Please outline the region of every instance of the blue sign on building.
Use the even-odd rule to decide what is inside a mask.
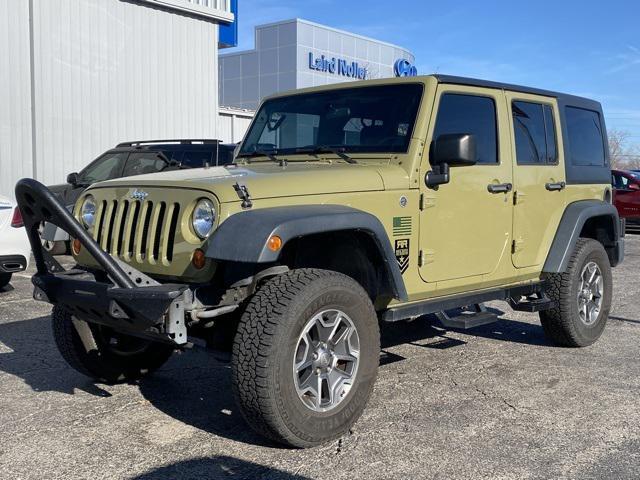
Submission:
[[[401,58],[396,61],[394,65],[394,72],[397,77],[410,77],[417,76],[417,68],[413,65],[412,65],[410,61]]]
[[[232,23],[219,25],[219,40],[218,44],[220,48],[236,47],[238,44],[238,0],[230,0],[230,7],[231,11],[234,15],[234,20]]]
[[[368,72],[366,68],[362,67],[355,61],[350,62],[344,59],[337,58],[335,57],[329,58],[322,55],[319,57],[314,57],[313,53],[309,51],[309,69],[328,73],[341,75],[347,77],[361,79],[363,80],[367,78]]]

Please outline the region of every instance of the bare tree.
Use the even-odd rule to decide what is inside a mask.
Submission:
[[[640,151],[637,144],[629,145],[630,134],[626,131],[613,129],[608,131],[608,137],[611,162],[611,167],[615,169],[640,169]]]

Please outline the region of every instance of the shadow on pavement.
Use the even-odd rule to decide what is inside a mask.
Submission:
[[[28,320],[0,324],[0,371],[19,377],[36,392],[45,391],[55,391],[69,394],[73,394],[76,388],[96,396],[107,397],[112,395],[100,388],[89,379],[69,367],[59,354],[53,340],[50,317],[46,316]]]
[[[194,459],[159,468],[132,478],[131,480],[171,480],[178,479],[182,480],[225,479],[243,479],[295,480],[304,480],[308,477],[292,474],[276,469],[226,456],[214,456]]]
[[[212,353],[201,348],[173,357],[166,368],[161,369],[153,375],[144,379],[139,382],[140,392],[154,407],[173,418],[209,433],[236,441],[256,445],[278,448],[282,447],[267,440],[253,431],[244,420],[236,405],[232,394],[230,365],[221,363],[214,358]]]
[[[175,419],[210,433],[244,443],[279,448],[251,430],[236,407],[232,393],[230,364],[220,363],[207,349],[197,347],[183,355],[176,354],[166,365],[153,375],[137,383],[141,394],[157,409]],[[49,316],[44,316],[30,320],[0,324],[0,371],[19,377],[35,391],[55,391],[70,394],[79,389],[96,396],[112,395],[68,366],[57,351],[52,335]],[[401,344],[409,344],[423,348],[446,349],[464,345],[464,338],[452,338],[431,316],[412,321],[383,326],[381,365],[402,361],[405,357],[386,351],[391,347]],[[547,345],[541,326],[522,322],[501,320],[496,323],[463,332],[467,335],[536,346]],[[214,465],[214,461],[208,459],[199,461]]]
[[[440,349],[445,349],[466,344],[464,340],[451,338],[446,334],[450,331],[442,327],[434,315],[427,315],[410,322],[400,322],[384,325],[381,331],[381,345],[383,350],[397,345],[406,344],[427,348]],[[546,340],[541,325],[500,318],[497,322],[467,330],[454,330],[458,332],[470,336],[537,346],[551,346],[552,344]],[[500,310],[490,308],[489,310],[499,315],[505,313]]]

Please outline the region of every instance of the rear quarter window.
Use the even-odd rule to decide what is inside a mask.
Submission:
[[[570,152],[570,160],[572,165],[577,166],[606,166],[605,150],[603,138],[602,124],[599,113],[595,111],[574,107],[567,106],[565,112]]]

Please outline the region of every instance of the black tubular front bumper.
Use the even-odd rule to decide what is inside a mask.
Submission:
[[[63,306],[80,319],[108,326],[122,332],[159,341],[177,344],[186,344],[186,329],[184,325],[184,300],[190,291],[186,284],[159,284],[131,267],[121,268],[122,264],[103,251],[93,239],[44,185],[32,179],[23,179],[17,183],[15,192],[36,262],[37,272],[32,278],[35,299]],[[101,270],[93,272],[82,269],[65,270],[53,257],[43,250],[37,227],[45,221],[55,225],[80,241],[83,246],[101,266]]]

